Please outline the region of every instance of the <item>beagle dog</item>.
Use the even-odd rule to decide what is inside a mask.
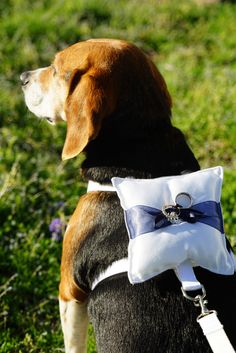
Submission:
[[[26,104],[31,112],[53,124],[61,119],[67,122],[67,132],[62,154],[62,160],[73,158],[83,151],[85,158],[81,167],[81,172],[84,179],[93,182],[93,187],[80,199],[76,209],[70,220],[64,237],[61,267],[61,279],[59,292],[60,312],[66,353],[86,353],[87,324],[91,321],[94,329],[98,353],[210,353],[207,342],[196,322],[199,310],[182,296],[178,280],[171,269],[141,284],[130,285],[125,267],[96,283],[99,276],[116,261],[127,257],[128,237],[123,214],[117,195],[110,186],[112,177],[154,178],[179,174],[199,170],[199,165],[180,130],[174,127],[171,122],[171,98],[163,78],[151,60],[133,44],[118,40],[97,39],[77,43],[59,52],[50,66],[20,74]],[[224,276],[211,273],[198,267],[196,273],[198,278],[204,285],[208,294],[209,306],[217,310],[219,316],[232,343],[236,346],[235,324],[236,316],[236,285],[235,276]]]

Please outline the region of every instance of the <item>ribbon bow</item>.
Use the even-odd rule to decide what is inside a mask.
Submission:
[[[151,207],[143,205],[137,205],[125,211],[126,223],[130,234],[130,238],[133,239],[142,234],[152,232],[155,230],[174,224],[185,222],[192,223],[200,222],[210,226],[218,230],[222,233],[224,232],[222,212],[220,203],[213,201],[206,201],[192,206],[193,207],[186,208],[176,205],[170,205],[166,206],[161,210]]]

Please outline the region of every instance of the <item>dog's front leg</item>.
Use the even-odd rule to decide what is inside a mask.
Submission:
[[[64,334],[65,350],[66,353],[87,353],[87,337],[88,325],[87,302],[81,304],[75,301],[76,300],[65,301],[60,298],[59,299],[60,314],[63,333]]]

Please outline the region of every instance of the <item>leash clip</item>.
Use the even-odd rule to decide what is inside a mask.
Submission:
[[[181,289],[184,297],[189,300],[193,302],[196,307],[200,307],[201,311],[201,314],[197,317],[197,321],[203,317],[213,313],[215,313],[217,312],[213,310],[209,310],[206,305],[208,302],[206,298],[206,291],[203,285],[201,289],[202,290],[202,294],[198,294],[197,296],[193,297],[187,294],[183,287]]]
[[[215,310],[209,310],[206,306],[206,305],[208,302],[203,296],[199,295],[196,297],[198,301],[199,302],[195,303],[195,306],[200,306],[201,310],[201,314],[197,317],[197,321],[202,318],[208,315],[213,313],[217,314]]]

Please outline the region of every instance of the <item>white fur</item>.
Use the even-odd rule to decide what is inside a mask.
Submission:
[[[65,84],[56,76],[52,76],[49,83],[47,88],[40,86],[40,75],[43,71],[48,69],[48,67],[45,68],[41,68],[30,72],[29,81],[27,85],[23,86],[23,90],[25,97],[25,101],[27,106],[30,111],[38,117],[43,118],[49,118],[49,123],[53,124],[60,119],[66,120],[64,109],[64,103],[66,99],[67,91]]]
[[[87,311],[87,303],[80,304],[73,300],[69,301],[64,301],[59,298],[59,304],[61,320],[62,328],[64,336],[65,350],[66,353],[87,353],[87,339],[88,323],[89,323]]]

